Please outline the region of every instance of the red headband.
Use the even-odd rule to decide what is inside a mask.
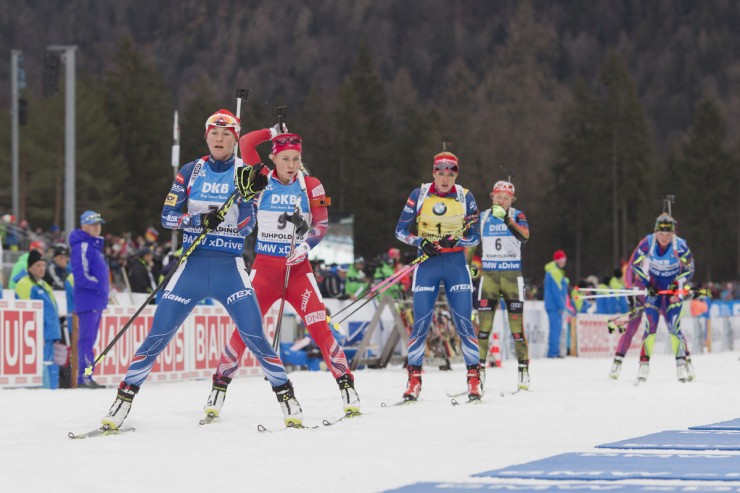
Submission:
[[[434,156],[433,171],[451,171],[459,174],[459,164],[457,156],[450,152],[443,152]]]

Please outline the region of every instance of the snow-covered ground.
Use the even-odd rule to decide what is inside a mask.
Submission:
[[[361,370],[355,373],[364,413],[362,417],[315,430],[292,430],[271,434],[257,432],[258,423],[276,429],[281,428],[281,414],[273,393],[262,378],[241,378],[231,383],[221,421],[205,427],[198,424],[211,382],[145,383],[125,424],[137,428],[135,433],[82,440],[68,440],[67,431],[79,433],[94,429],[114,398],[115,390],[0,390],[0,491],[7,492],[190,492],[245,491],[254,492],[376,492],[422,481],[481,482],[471,474],[568,452],[591,451],[595,445],[661,431],[740,418],[737,351],[693,356],[697,380],[683,385],[676,380],[674,360],[666,355],[654,356],[648,382],[636,388],[632,383],[637,371],[636,355],[626,359],[621,380],[608,380],[609,359],[532,360],[532,391],[514,395],[516,367],[510,360],[500,369],[489,369],[485,402],[479,406],[452,407],[446,393],[465,389],[465,372],[460,364],[447,373],[430,366],[424,375],[421,401],[413,406],[382,408],[381,402],[397,402],[406,383],[404,369]],[[290,373],[308,425],[341,415],[340,396],[335,382],[327,372]]]

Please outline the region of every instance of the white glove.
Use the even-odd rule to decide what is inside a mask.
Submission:
[[[505,220],[504,219],[506,215],[506,210],[502,207],[498,205],[494,205],[492,208],[492,215],[498,219],[503,220]]]
[[[307,258],[308,252],[310,251],[310,247],[307,242],[303,242],[295,248],[293,253],[287,258],[286,265],[291,266],[295,265],[300,263]]]
[[[269,128],[270,134],[270,138],[272,139],[283,133],[287,133],[288,131],[287,126],[283,123],[281,128],[281,123],[276,123],[273,127]]]

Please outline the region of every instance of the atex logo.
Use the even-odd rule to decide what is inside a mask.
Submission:
[[[252,289],[245,289],[232,294],[227,299],[227,305],[234,303],[250,296],[254,293]]]
[[[454,285],[449,288],[449,292],[455,292],[468,290],[472,291],[472,285],[470,284],[457,284],[455,285]]]
[[[229,194],[229,183],[213,183],[205,182],[202,187],[202,193],[210,193]]]
[[[303,312],[304,310],[304,313],[307,308],[307,305],[310,299],[311,295],[311,290],[307,288],[303,294],[301,296],[301,308]]]
[[[306,314],[305,319],[306,325],[309,325],[326,320],[326,312],[323,310]]]

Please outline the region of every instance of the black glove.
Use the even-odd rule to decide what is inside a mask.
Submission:
[[[471,265],[470,264],[469,269],[470,274],[473,279],[477,278],[480,272],[477,266],[473,265]]]
[[[453,237],[454,236],[448,236],[443,238],[438,242],[440,247],[445,248],[452,248],[457,244],[459,240],[458,239]]]
[[[294,225],[297,236],[302,236],[309,231],[309,225],[301,213],[293,213],[290,217],[290,222]]]
[[[430,257],[438,256],[442,253],[438,249],[433,243],[426,239],[422,239],[422,240],[419,246],[426,255]]]
[[[651,285],[646,288],[646,295],[649,296],[653,297],[657,296],[657,288]]]
[[[200,215],[200,222],[201,226],[210,231],[213,231],[217,229],[219,225],[223,222],[223,218],[219,216],[216,210],[211,211]]]
[[[261,172],[264,167],[264,164],[260,163],[254,166],[244,166],[237,169],[236,183],[238,191],[242,197],[252,197],[267,186],[267,176],[262,174]]]

